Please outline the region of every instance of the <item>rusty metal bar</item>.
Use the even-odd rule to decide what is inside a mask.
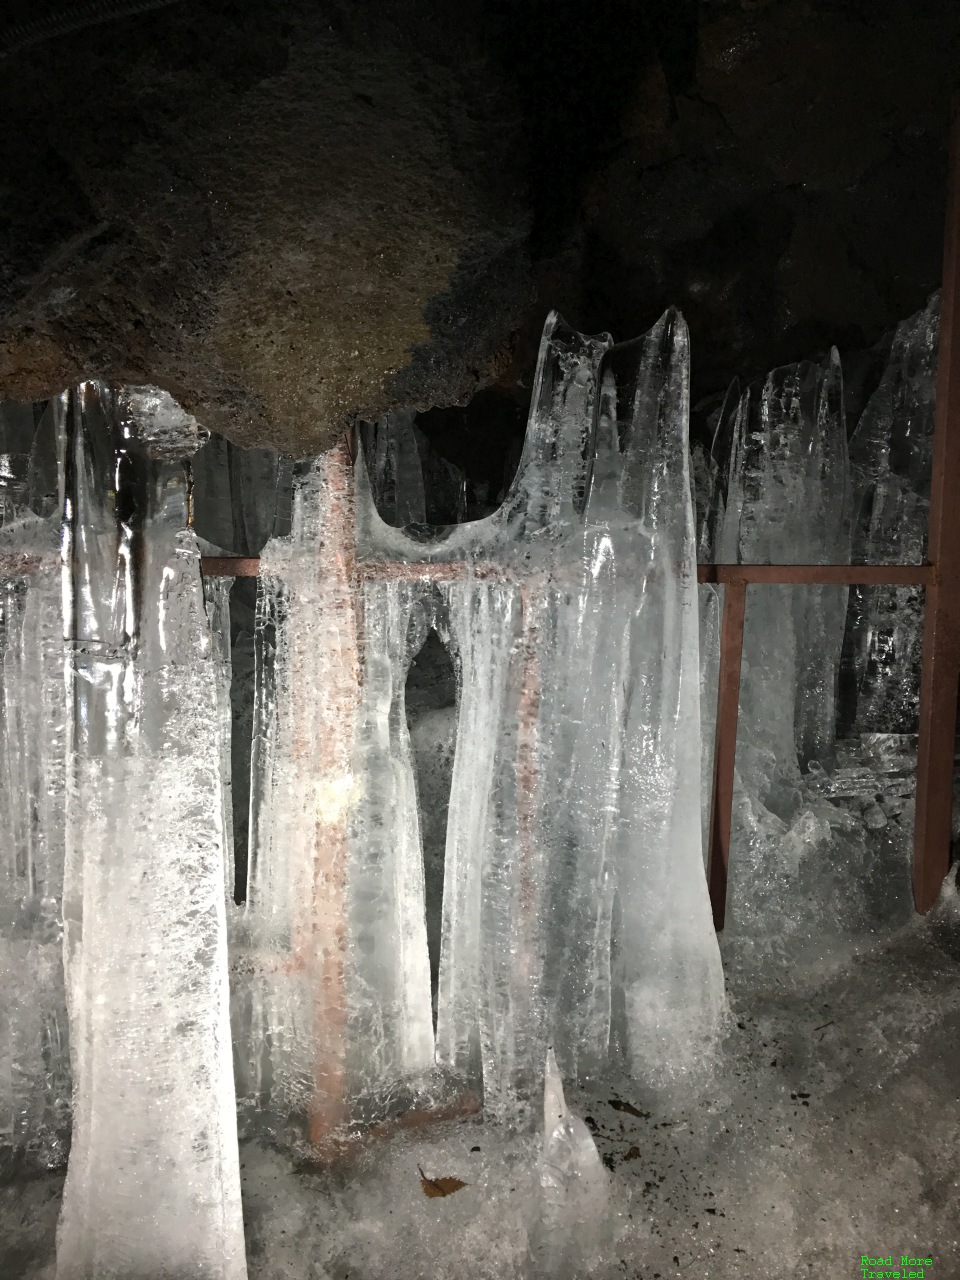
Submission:
[[[933,565],[790,565],[702,564],[698,567],[698,582],[720,584],[730,582],[765,584],[879,585],[927,585],[933,573]],[[503,570],[498,566],[481,564],[469,567],[462,562],[416,563],[367,561],[356,564],[357,575],[366,580],[394,579],[455,581],[469,574],[476,577],[503,577]],[[201,572],[207,576],[257,577],[259,571],[259,559],[250,557],[209,557],[201,557]]]
[[[719,931],[724,927],[730,847],[742,650],[746,599],[746,581],[734,580],[726,584],[721,632],[720,659],[710,830],[710,844],[708,864],[708,883],[715,928]]]
[[[344,965],[346,946],[347,813],[345,807],[318,805],[315,829],[312,895],[303,905],[305,914],[296,939],[296,949],[314,983],[316,1055],[313,1093],[309,1118],[309,1140],[320,1146],[341,1128],[347,1118],[346,1041],[347,1010]],[[324,457],[324,477],[327,493],[327,532],[330,538],[330,551],[315,567],[330,609],[329,627],[336,632],[338,659],[327,673],[329,686],[321,714],[321,738],[319,758],[314,762],[319,783],[335,789],[348,779],[352,765],[354,722],[360,682],[359,621],[354,589],[354,511],[353,470],[345,443]],[[314,666],[316,655],[310,639],[299,656],[307,673]],[[309,749],[316,750],[316,738],[308,735]]]
[[[934,903],[949,868],[954,758],[960,654],[960,503],[957,496],[960,483],[960,115],[955,101],[946,217],[927,556],[936,568],[926,591],[919,724],[913,875],[914,900],[918,912],[926,912]]]
[[[204,576],[215,577],[258,577],[260,562],[259,557],[202,556],[200,562],[201,572]]]
[[[507,575],[501,566],[482,564],[470,565],[462,561],[426,563],[422,562],[365,561],[355,564],[357,579],[367,581],[390,580],[429,580],[437,582],[457,581],[467,577],[483,578],[496,577],[502,579]],[[206,576],[258,577],[260,562],[258,557],[203,556],[201,560],[201,573]],[[0,570],[4,561],[0,558]]]
[[[700,564],[698,568],[698,582],[719,584],[733,582],[775,585],[799,584],[810,585],[924,585],[931,579],[932,565],[834,565]]]

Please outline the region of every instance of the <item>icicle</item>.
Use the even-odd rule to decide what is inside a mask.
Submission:
[[[763,384],[745,389],[730,428],[733,437],[729,447],[717,446],[729,456],[726,508],[716,547],[720,562],[769,563],[848,563],[849,476],[839,360],[834,350],[823,368],[806,362],[772,371]],[[756,793],[777,785],[794,786],[800,762],[831,757],[835,735],[837,675],[846,604],[845,587],[758,587],[749,593],[744,643],[744,674],[741,699],[744,734],[757,761],[751,785]]]
[[[587,503],[580,588],[574,612],[579,632],[567,655],[579,689],[569,806],[579,825],[571,843],[579,849],[574,918],[582,922],[563,934],[589,942],[591,952],[580,954],[567,944],[564,963],[570,1024],[560,1015],[553,1034],[561,1061],[590,1070],[605,1047],[604,1026],[632,1076],[659,1084],[684,1075],[708,1059],[724,1011],[723,979],[703,872],[700,820],[699,654],[695,547],[687,445],[689,353],[686,326],[678,313],[670,310],[643,339],[611,349],[601,368],[604,392],[598,431],[597,456],[619,439],[622,453],[610,479],[594,485]]]

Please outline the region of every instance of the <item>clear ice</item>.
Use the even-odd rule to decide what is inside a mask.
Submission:
[[[850,445],[855,494],[854,561],[858,563],[922,563],[925,559],[930,485],[939,322],[939,294],[932,295],[925,309],[898,325],[882,380],[863,411]],[[856,697],[853,732],[916,732],[923,628],[923,588],[879,586],[854,588],[847,642]]]
[[[533,1250],[543,1274],[553,1277],[575,1277],[589,1270],[590,1262],[601,1256],[608,1231],[609,1181],[591,1132],[583,1120],[569,1110],[565,1099],[562,1080],[553,1051],[548,1049],[545,1068],[544,1089],[543,1145],[540,1162],[541,1216],[533,1242]]]
[[[904,734],[915,726],[922,624],[922,589],[854,588],[847,608],[845,587],[754,586],[749,589],[744,639],[733,841],[724,953],[731,966],[743,963],[760,974],[782,973],[779,962],[827,964],[910,917],[909,856],[912,831],[913,741]],[[938,302],[934,296],[926,310],[899,326],[881,382],[867,403],[848,447],[839,366],[834,352],[822,368],[806,363],[773,371],[762,385],[731,389],[720,415],[713,450],[719,480],[705,523],[710,555],[720,562],[922,563],[929,488]],[[701,601],[703,689],[715,681],[719,605],[713,597]]]
[[[373,1116],[414,1097],[431,1099],[443,1078],[481,1089],[490,1114],[521,1119],[540,1093],[548,1043],[567,1072],[588,1077],[615,1061],[650,1083],[680,1078],[705,1059],[723,1018],[723,982],[702,867],[695,543],[687,443],[689,341],[681,316],[669,311],[645,338],[622,346],[577,334],[553,314],[545,328],[524,452],[505,503],[487,519],[428,531],[418,522],[398,529],[377,512],[375,492],[387,492],[394,512],[406,501],[395,479],[411,461],[409,432],[381,462],[357,460],[354,510],[344,454],[328,454],[298,479],[293,534],[264,549],[254,764],[250,892],[241,923],[246,959],[234,959],[234,1009],[241,1094],[285,1120],[308,1113],[314,1135],[330,1132],[350,1112]],[[404,707],[406,671],[432,628],[451,651],[458,675],[458,717],[445,855],[436,1022],[434,1032],[417,791]],[[354,560],[364,568],[355,595],[349,578]],[[409,510],[420,517],[416,482]]]
[[[714,547],[718,563],[759,563],[840,564],[849,562],[849,471],[840,364],[835,348],[822,368],[807,361],[772,371],[763,383],[747,387],[734,406],[729,399],[718,428],[713,454],[726,463],[726,500]],[[761,785],[774,782],[771,771],[791,782],[799,764],[831,757],[836,728],[837,684],[847,593],[844,587],[814,586],[752,587],[748,593],[744,637],[741,710],[745,739],[766,759],[756,767],[766,774]]]
[[[74,1080],[72,1141],[58,1237],[57,1280],[99,1280],[173,1276],[198,1280],[241,1280],[246,1275],[229,1019],[220,730],[213,645],[200,578],[197,540],[187,527],[187,486],[183,460],[198,446],[197,426],[161,391],[87,383],[58,402],[64,513],[62,543],[67,708],[66,848],[63,897],[64,954]]]
[[[58,560],[59,510],[56,439],[52,412],[35,414],[32,406],[0,403],[0,1147],[21,1153],[30,1168],[54,1166],[64,1161],[69,1134],[71,1075],[62,957],[61,897],[63,881],[66,702],[64,686],[60,575]]]

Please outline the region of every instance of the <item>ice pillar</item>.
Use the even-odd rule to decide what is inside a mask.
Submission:
[[[10,1148],[31,1167],[57,1164],[63,1159],[69,1127],[70,1065],[63,974],[60,911],[64,850],[63,826],[65,707],[58,557],[58,495],[55,438],[51,413],[36,416],[32,405],[0,404],[0,782],[0,1148]]]
[[[63,398],[62,451],[65,497],[62,547],[69,733],[64,897],[65,955],[74,1073],[74,1132],[58,1237],[57,1280],[124,1280],[174,1276],[192,1280],[241,1280],[246,1275],[230,1041],[224,896],[224,844],[216,674],[194,536],[188,529],[184,458],[197,444],[196,425],[161,392],[86,384]]]
[[[715,453],[728,462],[726,504],[714,550],[720,563],[844,563],[849,561],[849,472],[839,359],[835,349],[823,367],[807,362],[781,367],[744,391],[735,412],[722,415],[720,430],[732,438],[715,441]],[[750,761],[741,749],[737,763],[741,772],[758,772],[750,788],[763,793],[781,779],[792,785],[798,774],[798,762],[828,758],[832,754],[836,725],[838,671],[847,593],[843,586],[752,587],[747,597],[741,713]]]
[[[725,1007],[720,954],[712,925],[702,858],[700,808],[699,652],[695,534],[689,475],[688,430],[689,338],[681,315],[671,310],[641,339],[611,349],[602,362],[595,473],[586,508],[575,615],[579,632],[568,653],[581,695],[570,727],[575,739],[569,809],[578,822],[574,843],[580,846],[574,896],[579,930],[560,929],[566,940],[579,936],[585,955],[567,950],[566,987],[576,992],[571,1031],[581,1022],[581,1035],[563,1036],[563,1019],[556,1038],[561,1063],[588,1048],[602,1050],[604,1029],[631,1076],[658,1085],[685,1075],[709,1058]]]

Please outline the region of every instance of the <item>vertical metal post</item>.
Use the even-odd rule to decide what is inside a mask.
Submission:
[[[747,582],[740,579],[726,582],[721,632],[717,711],[708,869],[708,883],[715,927],[719,932],[724,926],[730,846],[742,650]]]
[[[948,185],[928,540],[928,558],[934,568],[926,590],[919,726],[913,877],[914,900],[918,912],[926,912],[934,904],[949,866],[952,807],[952,790],[960,653],[960,381],[960,123],[955,104],[951,142],[950,176]]]
[[[322,1145],[346,1120],[346,997],[345,988],[347,809],[318,816],[315,834],[312,902],[305,903],[308,919],[299,941],[304,963],[314,982],[315,1039],[314,1088],[309,1120],[310,1142]],[[352,767],[354,723],[360,680],[353,481],[349,449],[346,443],[326,455],[323,462],[327,504],[327,539],[317,571],[324,584],[333,627],[337,630],[338,661],[326,674],[328,687],[321,726],[321,749],[316,764],[321,779],[346,780]],[[316,653],[308,652],[305,679],[315,678]]]

